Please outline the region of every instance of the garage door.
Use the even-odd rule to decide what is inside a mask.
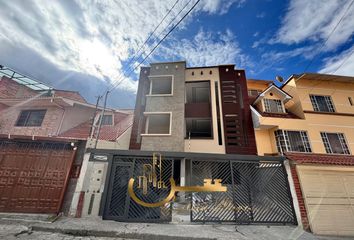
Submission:
[[[312,231],[317,234],[348,236],[354,236],[354,167],[325,167],[303,166],[297,166],[301,186]]]
[[[32,142],[4,141],[0,140],[0,212],[42,213],[55,213],[59,212],[64,195],[67,182],[72,164],[74,153],[70,144],[64,143]]]

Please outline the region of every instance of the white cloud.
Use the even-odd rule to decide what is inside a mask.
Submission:
[[[225,14],[233,4],[237,4],[239,6],[237,7],[242,7],[245,2],[245,0],[202,0],[200,3],[199,9],[200,9],[211,14]]]
[[[160,0],[142,1],[138,0],[110,1],[106,0],[98,1],[94,0],[58,1],[37,0],[29,1],[15,0],[11,1],[2,1],[0,11],[0,43],[7,43],[34,51],[51,63],[63,70],[79,72],[97,77],[103,81],[115,82],[122,78],[123,62],[128,60],[133,55],[173,4],[175,0]],[[212,14],[225,14],[233,3],[242,4],[243,0],[228,1],[224,0],[207,0],[201,1],[196,11]],[[126,78],[119,88],[135,91],[137,83],[131,79]],[[180,1],[166,20],[165,25],[171,20],[184,5],[186,1]],[[158,30],[157,35],[161,34]]]
[[[352,47],[344,51],[338,55],[333,57],[328,58],[324,60],[325,64],[324,65],[320,71],[321,73],[334,74],[339,75],[354,76],[354,46],[352,46]]]
[[[263,18],[267,15],[266,14],[265,12],[260,12],[262,13],[258,13],[256,16],[256,18]]]
[[[316,42],[317,41],[325,41],[348,7],[351,1],[335,0],[291,0],[290,4],[288,8],[281,27],[277,33],[276,37],[269,42],[276,42],[288,44],[300,43],[309,40]],[[325,46],[324,50],[333,50],[348,40],[354,34],[354,6],[351,7],[346,16],[336,30],[332,35]]]
[[[234,35],[229,29],[224,32],[211,32],[200,29],[193,39],[175,39],[169,42],[169,44],[160,49],[160,55],[170,59],[179,60],[183,59],[186,60],[189,66],[206,66],[235,63],[237,67],[241,67],[250,66],[251,64],[248,60],[247,56],[243,54]]]

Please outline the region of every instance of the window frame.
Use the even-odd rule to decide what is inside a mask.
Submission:
[[[344,134],[345,133],[333,132],[320,132],[321,139],[324,146],[325,150],[327,154],[334,154],[347,155],[351,155],[351,152],[346,138]],[[342,148],[343,153],[334,153],[328,137],[328,134],[336,134],[338,138],[340,144]],[[342,146],[345,145],[345,147]]]
[[[15,123],[15,127],[41,127],[43,123],[47,110],[48,109],[23,109],[25,110],[21,110],[19,114]],[[42,112],[40,111],[44,111],[44,114],[42,119],[40,125],[27,125],[28,123],[28,121],[32,112]],[[29,112],[29,113],[26,117],[25,122],[24,120],[24,125],[19,125],[19,123],[18,123],[21,117],[22,113],[24,113],[25,112]]]
[[[266,98],[262,99],[264,106],[264,112],[269,113],[273,113],[284,114],[286,113],[284,105],[282,100],[278,99],[273,99]],[[277,104],[277,106],[278,112],[268,111],[267,107],[268,107],[270,111],[270,105],[268,101],[271,101],[280,102],[280,105]],[[281,112],[279,111],[279,107],[281,107]]]
[[[174,75],[151,75],[147,77],[150,79],[149,88],[149,92],[146,96],[150,97],[154,97],[169,96],[173,96],[174,92]],[[161,77],[171,77],[171,93],[165,94],[153,94],[152,92],[153,78],[157,78]]]
[[[145,123],[145,129],[144,133],[139,134],[142,136],[171,136],[172,134],[172,112],[145,112],[143,113],[146,118]],[[162,115],[164,114],[168,114],[170,115],[169,124],[169,133],[163,134],[165,133],[148,133],[149,121],[148,115]]]
[[[336,110],[332,97],[329,95],[320,95],[310,94],[309,96],[311,104],[312,104],[313,110],[313,111],[318,112],[331,113],[335,113],[336,111]],[[330,110],[328,111],[321,111],[319,107],[319,105],[316,99],[316,97],[324,97],[327,107]]]
[[[311,153],[313,152],[311,142],[307,131],[305,130],[299,130],[279,129],[273,132],[275,137],[277,150],[282,154],[284,153],[282,146],[278,140],[279,137],[282,137],[282,141],[284,142],[286,152],[303,153]],[[301,139],[304,146],[305,151],[304,152],[300,151],[296,151],[292,150],[292,146],[291,146],[288,134],[288,132],[299,132],[300,134]],[[280,131],[282,134],[283,135],[277,136],[277,135]],[[286,135],[284,134],[285,132],[286,134]],[[309,150],[309,151],[306,150],[310,149]],[[305,139],[306,137],[306,141]]]

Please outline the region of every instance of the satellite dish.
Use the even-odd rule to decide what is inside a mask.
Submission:
[[[282,77],[278,75],[277,77],[276,75],[276,80],[281,83],[284,81]]]

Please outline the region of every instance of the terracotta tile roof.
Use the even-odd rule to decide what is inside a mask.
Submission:
[[[99,140],[114,141],[120,136],[132,125],[133,119],[133,114],[116,112],[114,114],[114,125],[107,126],[105,125],[101,127],[100,135]],[[89,137],[91,126],[91,121],[87,121],[75,127],[70,129],[63,133],[59,135],[59,137],[76,139],[83,140],[87,139]]]
[[[78,92],[74,91],[59,90],[55,89],[55,96],[60,97],[62,97],[77,101],[85,103],[87,103],[86,101]]]
[[[352,155],[327,154],[304,153],[293,153],[287,152],[289,153],[284,153],[287,158],[300,164],[316,164],[337,165],[350,165],[350,166],[354,165],[354,156]]]

